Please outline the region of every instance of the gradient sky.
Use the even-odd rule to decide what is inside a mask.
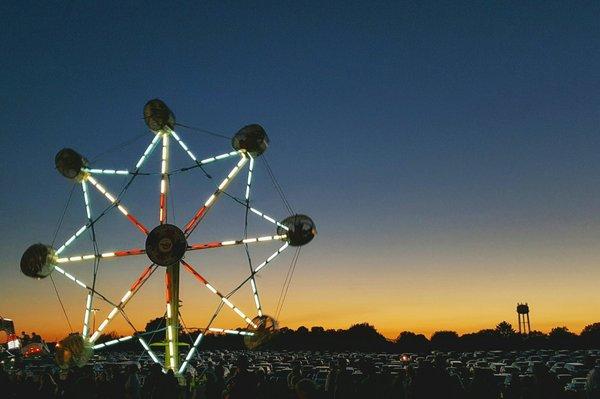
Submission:
[[[120,4],[26,3],[0,4],[0,104],[1,176],[0,207],[0,315],[14,319],[18,330],[36,331],[53,340],[70,332],[49,279],[34,281],[21,274],[18,265],[23,251],[34,242],[50,243],[72,184],[54,171],[54,154],[65,146],[76,148],[100,167],[131,168],[152,138],[151,132],[128,146],[103,154],[109,149],[146,131],[140,112],[147,99],[160,97],[172,107],[179,122],[231,135],[245,123],[262,123],[271,137],[268,160],[294,208],[315,218],[320,235],[302,252],[280,321],[290,327],[320,325],[330,328],[344,328],[355,322],[369,321],[390,338],[405,329],[427,334],[444,328],[465,332],[493,326],[502,319],[516,324],[515,303],[529,302],[533,329],[545,330],[563,324],[578,333],[585,324],[600,320],[600,4],[596,2],[462,2],[336,2],[280,2],[246,5],[241,2],[206,2],[189,6],[158,3]],[[219,249],[189,257],[204,275],[225,291],[243,278],[248,269],[241,249]],[[207,197],[215,185],[196,170],[173,180],[175,223],[182,224]],[[243,227],[240,207],[224,199],[195,236],[198,241],[241,237]],[[117,301],[147,262],[140,257],[129,262],[103,262],[97,289]],[[123,202],[147,225],[157,224],[158,182],[156,175],[137,179]],[[219,301],[185,275],[182,314],[187,325],[202,327]],[[162,269],[126,309],[139,329],[150,318],[164,313]],[[143,237],[118,214],[112,214],[98,226],[100,248],[110,250],[143,245]],[[290,250],[258,280],[267,313],[273,312],[292,256]],[[256,163],[256,205],[280,218],[286,215],[261,161]],[[75,330],[82,326],[85,292],[58,275],[54,277]],[[181,129],[181,136],[200,158],[228,151],[228,141]],[[81,193],[76,191],[54,246],[59,246],[85,221]],[[249,286],[232,298],[243,310],[253,310]],[[234,314],[223,312],[215,326],[241,327]],[[68,266],[75,275],[90,281],[90,264]],[[217,179],[231,169],[231,162],[206,168]],[[119,177],[104,177],[103,182],[115,192],[124,184]],[[272,233],[270,226],[253,220],[253,232]],[[106,329],[129,334],[127,325],[119,320]],[[89,251],[89,241],[82,240],[73,250]],[[160,168],[156,156],[147,165],[149,172]],[[111,309],[100,302],[98,319]],[[256,251],[257,260],[277,247]],[[179,153],[173,163],[188,166]],[[102,197],[95,196],[91,202],[104,205]]]

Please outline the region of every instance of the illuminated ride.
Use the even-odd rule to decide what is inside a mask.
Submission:
[[[0,347],[0,352],[6,352],[10,357],[21,356],[24,358],[33,358],[47,356],[50,352],[45,342],[39,336],[39,341],[22,341],[15,333],[14,323],[12,319],[5,318],[0,315],[0,330],[7,334],[7,348]]]
[[[293,214],[279,221],[250,205],[254,160],[266,151],[270,140],[261,125],[248,125],[239,130],[231,141],[233,151],[199,160],[175,131],[176,126],[174,114],[160,99],[153,99],[145,105],[143,113],[145,122],[154,137],[132,169],[114,169],[92,168],[86,158],[71,148],[62,149],[55,157],[56,168],[60,174],[81,186],[86,213],[86,221],[64,244],[57,248],[40,243],[31,245],[23,254],[20,265],[22,272],[29,277],[42,279],[56,272],[87,291],[82,333],[71,333],[56,345],[56,361],[63,367],[82,366],[91,358],[93,351],[136,338],[154,362],[161,362],[144,338],[145,334],[135,328],[124,312],[125,306],[157,269],[164,267],[166,291],[165,327],[153,332],[165,330],[165,354],[163,371],[170,369],[178,376],[184,372],[207,331],[244,336],[246,344],[251,349],[259,347],[277,330],[277,324],[274,318],[263,313],[255,276],[269,265],[290,246],[299,247],[311,241],[317,233],[314,222],[306,215]],[[168,223],[167,208],[171,175],[209,164],[237,157],[237,163],[215,190],[188,221],[181,227]],[[274,230],[268,236],[248,237],[247,231],[241,239],[197,243],[189,242],[190,236],[223,194],[232,198],[245,207],[246,216],[255,215],[272,224]],[[199,333],[182,362],[179,353],[180,314],[179,309],[179,285],[181,267],[213,294],[220,298],[220,305],[207,326]],[[225,295],[211,284],[184,256],[190,251],[198,251],[231,246],[245,246],[249,264],[249,275],[230,293]],[[125,191],[139,174],[142,166],[161,143],[161,158],[158,221],[158,225],[148,227],[132,214],[122,201]],[[112,301],[95,288],[99,261],[139,255],[146,255],[151,262],[118,301]],[[142,235],[145,240],[144,247],[123,250],[101,251],[96,244],[94,225],[108,212],[115,209],[121,213]],[[120,312],[134,331],[132,335],[101,343],[96,342],[108,325]],[[257,315],[252,319],[229,299],[235,291],[250,283]],[[213,327],[213,322],[221,309],[227,307],[247,324],[247,329],[228,329]],[[277,250],[257,265],[253,264],[247,247],[275,241],[283,243]],[[89,285],[67,270],[71,264],[85,261],[94,262],[94,281]],[[172,143],[181,148],[193,162],[193,166],[177,170],[170,170],[169,160]],[[94,332],[90,325],[90,316],[97,298],[111,305],[112,309]],[[88,232],[94,244],[94,254],[69,254],[69,246]],[[237,199],[226,192],[228,185],[247,167],[244,199]],[[106,175],[128,176],[128,182],[118,195],[112,193],[98,177]],[[97,213],[92,210],[89,191],[95,189],[109,201],[108,207]]]
[[[15,335],[14,323],[12,319],[5,318],[0,315],[0,331],[3,331],[7,336],[7,347],[6,349],[8,354],[12,356],[15,351],[19,352],[21,345],[19,338]]]

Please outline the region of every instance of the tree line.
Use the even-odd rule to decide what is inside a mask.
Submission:
[[[555,327],[548,334],[538,331],[533,331],[529,334],[521,334],[515,331],[510,323],[503,321],[494,328],[461,335],[454,331],[438,331],[432,334],[431,338],[409,331],[402,331],[395,340],[388,339],[378,332],[374,326],[367,323],[357,323],[346,329],[328,329],[318,326],[309,328],[302,326],[294,330],[286,327],[281,328],[266,340],[261,349],[287,350],[338,351],[408,353],[426,353],[433,350],[444,351],[509,350],[540,349],[600,349],[600,322],[588,325],[578,334],[572,332],[566,327]],[[244,338],[240,336],[215,333],[207,333],[203,339],[202,347],[207,350],[216,349],[245,349]],[[164,318],[157,318],[147,322],[146,331],[150,332],[164,327]],[[180,342],[193,342],[200,332],[180,333]],[[164,331],[145,338],[154,344],[164,340]],[[98,344],[118,337],[115,332],[105,334],[98,339]],[[121,350],[126,349],[121,345],[116,345],[114,349]],[[136,345],[133,339],[128,346]]]

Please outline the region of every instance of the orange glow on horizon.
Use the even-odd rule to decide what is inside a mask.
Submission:
[[[302,272],[298,274],[280,319],[280,325],[291,328],[321,326],[327,329],[344,329],[355,323],[368,322],[389,339],[395,339],[401,331],[410,331],[430,337],[433,332],[441,330],[452,330],[462,334],[495,327],[500,321],[508,321],[517,330],[516,298],[521,298],[522,285],[513,283],[510,275],[498,275],[493,279],[480,279],[476,272],[471,274],[472,279],[470,285],[457,289],[462,283],[461,275],[451,279],[452,274],[428,276],[421,281],[414,277],[415,284],[398,288],[399,277],[373,280],[372,289],[362,288],[363,283],[354,276],[337,276],[340,284],[333,286],[328,284],[330,271],[320,271],[322,280],[316,281],[312,279],[319,267],[306,263]],[[600,307],[600,299],[595,294],[595,279],[591,278],[574,286],[566,285],[558,278],[530,288],[526,299],[530,306],[532,329],[548,333],[553,327],[565,326],[578,335],[586,325],[599,321],[594,316]],[[16,331],[36,332],[51,341],[63,338],[69,332],[64,316],[51,292],[44,289],[32,290],[36,284],[44,285],[49,282],[35,281],[24,277],[19,279],[19,285],[28,288],[27,300],[22,300],[24,294],[6,296],[3,304],[2,315],[14,319]],[[215,300],[211,295],[200,296],[206,293],[196,281],[182,281],[183,301],[182,313],[188,326],[201,327],[214,308]],[[160,315],[164,300],[160,292],[162,278],[149,279],[147,289],[153,293],[135,297],[127,309],[134,324],[142,331],[148,320]],[[79,331],[82,323],[84,292],[68,293],[67,286],[61,288],[74,331]],[[223,309],[215,326],[229,328],[244,327],[235,313]],[[274,308],[274,300],[281,285],[261,282],[266,309]],[[125,335],[131,334],[131,328],[122,320],[117,318],[104,331]],[[232,297],[233,302],[246,311],[254,308],[249,294]],[[99,311],[96,318],[96,328],[110,310],[108,305],[98,302]],[[193,289],[193,295],[186,297],[189,289]],[[115,288],[115,297],[121,292]],[[562,295],[557,295],[558,285]]]

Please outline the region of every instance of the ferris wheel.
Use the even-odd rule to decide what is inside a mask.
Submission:
[[[55,272],[87,291],[82,331],[68,336],[56,345],[56,361],[63,367],[82,366],[88,362],[94,351],[130,340],[137,340],[152,360],[161,365],[159,358],[149,344],[146,335],[164,331],[165,337],[164,371],[171,370],[177,375],[183,374],[208,331],[243,336],[248,348],[258,347],[277,330],[276,319],[264,313],[255,276],[263,272],[275,259],[289,247],[300,247],[310,242],[316,235],[315,223],[308,216],[291,212],[289,216],[279,220],[253,206],[251,195],[255,160],[265,152],[269,144],[269,139],[264,129],[256,124],[246,126],[239,130],[231,140],[232,150],[202,159],[197,158],[176,131],[175,115],[162,100],[154,99],[147,102],[143,110],[144,120],[154,137],[132,169],[110,169],[91,167],[89,161],[75,150],[68,148],[60,149],[55,158],[56,168],[61,175],[81,186],[86,221],[59,247],[38,243],[30,246],[22,255],[20,266],[23,274],[36,279],[46,278]],[[208,198],[198,206],[197,210],[182,227],[169,223],[167,210],[171,175],[199,168],[204,170],[204,165],[219,162],[226,159],[236,160],[235,165]],[[249,215],[260,218],[272,225],[272,230],[264,235],[249,237],[246,229],[243,237],[235,240],[219,240],[195,243],[190,240],[191,235],[223,196],[229,197],[245,208],[246,223]],[[197,335],[182,362],[180,356],[180,304],[179,285],[181,268],[221,301],[206,327]],[[187,252],[234,246],[245,246],[250,271],[232,292],[225,294],[214,286],[186,257]],[[163,269],[165,274],[165,327],[155,331],[140,332],[126,316],[125,307],[156,271]],[[141,168],[158,147],[161,147],[158,203],[157,222],[149,225],[137,218],[123,200],[124,194],[141,172]],[[96,287],[99,262],[131,256],[146,256],[150,262],[117,302],[102,293]],[[116,250],[101,250],[97,242],[95,225],[110,212],[120,213],[139,231],[142,247]],[[98,339],[118,314],[122,314],[133,330],[132,335],[97,344]],[[230,329],[212,326],[221,309],[228,309],[248,326],[244,329]],[[248,283],[251,287],[251,293],[255,308],[251,313],[242,310],[231,301],[231,295]],[[280,242],[279,248],[267,257],[254,263],[247,248],[271,242]],[[81,262],[94,262],[92,283],[79,279],[70,271],[69,265]],[[175,170],[170,168],[171,146],[179,147],[192,162],[192,166]],[[97,328],[91,326],[90,318],[97,300],[110,304],[111,310]],[[71,253],[72,244],[84,236],[88,234],[93,243],[94,252],[85,254]],[[229,186],[243,170],[247,171],[242,197],[238,198],[226,192]],[[127,182],[117,195],[103,180],[113,176],[127,177]],[[99,212],[91,205],[90,198],[91,190],[97,190],[108,202]]]

